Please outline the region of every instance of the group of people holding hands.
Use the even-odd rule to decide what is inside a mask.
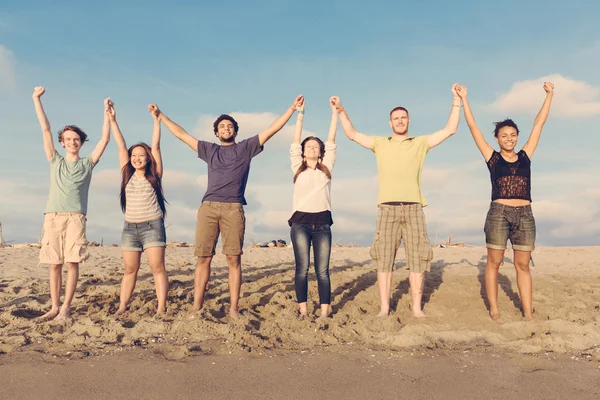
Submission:
[[[329,266],[332,242],[332,223],[331,183],[336,156],[336,130],[340,121],[347,138],[376,154],[379,181],[378,206],[374,239],[370,251],[377,274],[380,302],[379,316],[389,316],[393,269],[398,249],[404,243],[409,274],[413,316],[424,317],[422,302],[425,274],[431,267],[433,252],[428,237],[423,209],[427,204],[421,189],[421,175],[426,153],[456,133],[462,109],[473,138],[489,169],[492,187],[491,201],[484,228],[487,251],[485,286],[492,320],[500,320],[498,305],[498,273],[509,239],[512,245],[523,317],[533,319],[532,284],[529,263],[535,243],[536,228],[531,206],[531,161],[549,113],[554,91],[553,83],[545,82],[546,97],[527,140],[520,150],[516,150],[519,128],[510,118],[495,123],[494,136],[499,152],[490,145],[476,123],[470,106],[466,87],[454,83],[451,111],[445,127],[429,135],[409,136],[410,115],[405,107],[394,107],[389,114],[390,136],[369,136],[355,129],[339,97],[334,96],[329,99],[332,115],[326,141],[314,136],[302,138],[305,98],[298,95],[287,110],[262,132],[241,141],[237,140],[239,125],[230,115],[220,115],[213,124],[216,143],[196,139],[153,104],[147,106],[154,123],[151,144],[138,143],[128,147],[119,127],[114,103],[109,99],[104,100],[104,121],[101,138],[90,155],[82,158],[79,153],[88,136],[78,127],[70,124],[59,130],[58,141],[64,149],[64,157],[56,150],[52,132],[41,102],[45,88],[34,88],[33,100],[42,131],[45,152],[50,165],[50,189],[45,214],[39,262],[50,265],[50,288],[52,307],[41,319],[63,319],[69,316],[71,304],[77,285],[80,264],[87,259],[86,220],[89,187],[93,171],[109,143],[111,131],[117,146],[121,173],[120,204],[125,216],[121,244],[124,267],[118,314],[125,313],[135,287],[142,251],[146,254],[154,279],[158,303],[157,314],[165,313],[167,306],[168,280],[165,265],[166,234],[164,221],[167,201],[162,188],[161,124],[196,153],[208,165],[208,185],[197,214],[195,249],[194,300],[189,312],[196,313],[201,309],[219,236],[229,269],[230,317],[237,318],[241,314],[238,307],[242,278],[241,260],[246,222],[244,211],[245,193],[252,159],[263,151],[265,143],[286,125],[296,112],[297,120],[290,149],[291,177],[293,181],[293,211],[288,222],[295,259],[295,289],[300,317],[307,317],[308,276],[311,246],[321,308],[319,318],[328,318],[331,313],[331,288]],[[61,305],[63,264],[67,269],[64,299]]]

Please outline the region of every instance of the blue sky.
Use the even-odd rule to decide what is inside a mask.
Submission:
[[[403,104],[411,113],[411,135],[429,134],[444,126],[450,109],[450,86],[456,81],[467,86],[478,124],[492,140],[492,122],[510,116],[520,125],[523,145],[543,98],[542,80],[552,78],[556,86],[554,104],[533,162],[533,195],[539,245],[600,245],[600,184],[596,150],[600,144],[600,30],[597,23],[600,3],[591,0],[568,3],[554,1],[454,2],[271,1],[177,2],[176,6],[154,1],[104,2],[99,3],[23,1],[0,5],[0,211],[6,241],[35,241],[40,233],[48,187],[48,168],[31,99],[32,87],[46,85],[44,104],[54,132],[67,123],[80,125],[92,138],[81,152],[88,155],[101,131],[103,98],[110,96],[116,103],[118,118],[128,143],[150,140],[152,123],[145,106],[155,101],[164,112],[197,137],[212,140],[210,124],[216,115],[233,112],[240,121],[240,138],[256,134],[287,108],[297,93],[307,97],[305,131],[325,137],[329,122],[328,96],[339,95],[358,130],[368,134],[389,135],[388,114],[392,107]],[[482,227],[490,196],[489,175],[463,120],[456,135],[427,155],[422,186],[430,204],[426,211],[431,242],[439,242],[452,233],[454,240],[483,245]],[[332,186],[334,240],[368,246],[373,234],[377,195],[376,166],[373,154],[348,141],[338,128],[338,156]],[[247,242],[289,237],[286,221],[291,213],[292,188],[288,149],[294,118],[253,162],[247,193]],[[192,152],[163,129],[164,185],[169,202],[169,239],[193,241],[195,213],[205,189],[206,167]],[[91,188],[88,221],[88,239],[118,244],[123,219],[118,206],[119,174],[114,140],[95,170]]]

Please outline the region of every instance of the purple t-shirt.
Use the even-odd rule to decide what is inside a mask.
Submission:
[[[263,150],[263,146],[260,145],[258,135],[228,146],[224,146],[209,142],[198,140],[198,157],[205,161],[208,166],[208,182],[207,189],[202,201],[215,201],[219,202],[247,204],[244,196],[250,168],[251,159]]]

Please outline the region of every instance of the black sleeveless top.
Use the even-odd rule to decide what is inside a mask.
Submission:
[[[492,201],[499,199],[521,199],[531,201],[531,163],[529,158],[525,151],[521,150],[518,154],[518,159],[514,162],[507,162],[498,152],[494,151],[487,163],[490,175],[492,186]]]

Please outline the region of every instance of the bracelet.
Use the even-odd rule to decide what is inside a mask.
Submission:
[[[300,114],[304,114],[306,112],[303,110],[298,110],[299,115]]]
[[[336,111],[339,113],[341,113],[345,111],[345,109],[343,106],[339,108],[336,108]]]

